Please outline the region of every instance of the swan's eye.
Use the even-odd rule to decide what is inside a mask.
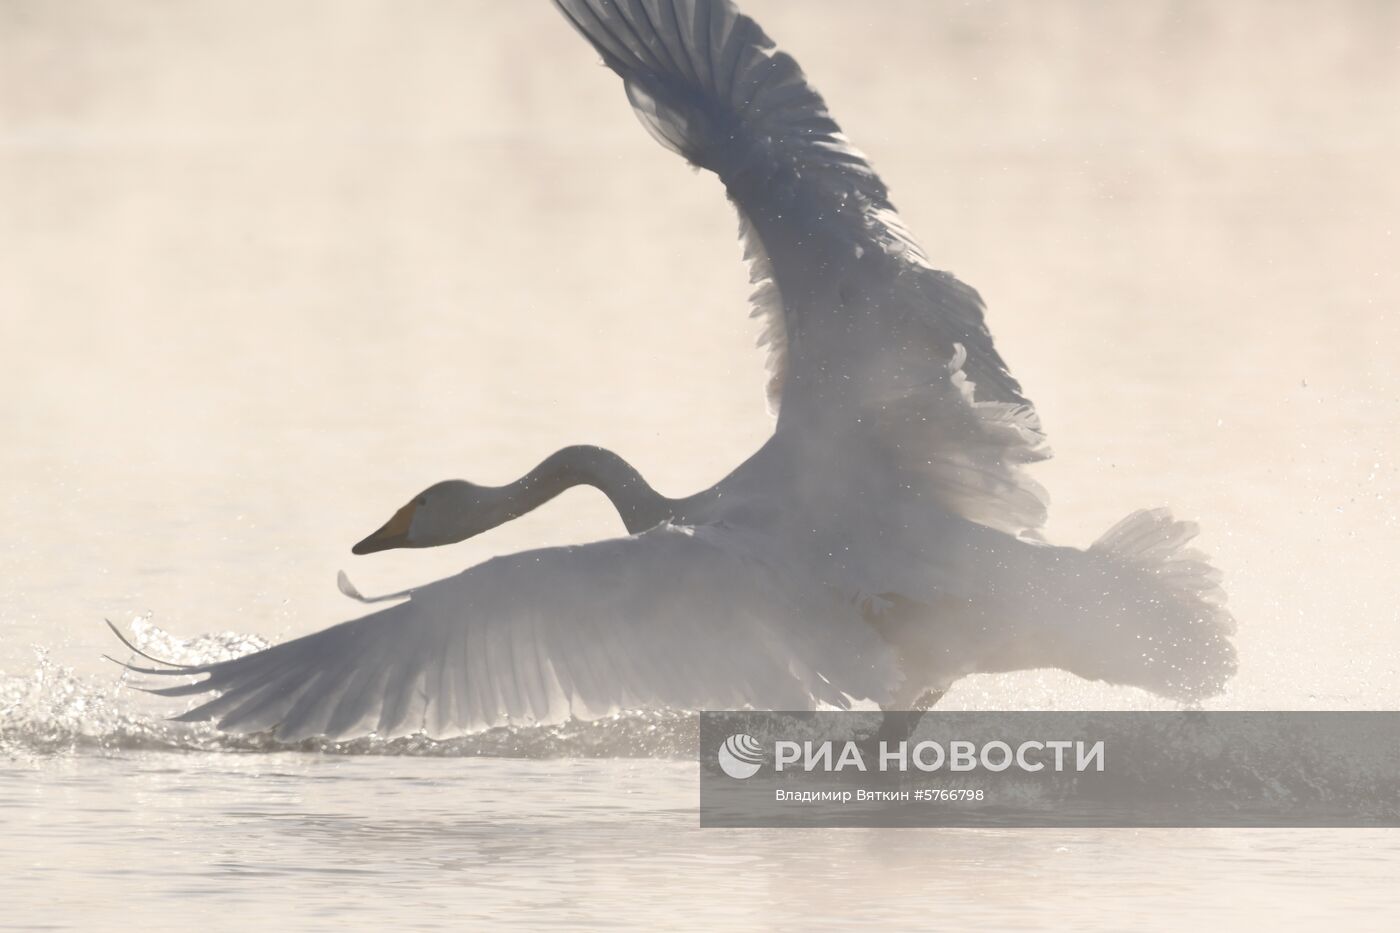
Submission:
[[[417,508],[418,507],[426,507],[427,503],[427,497],[420,497],[415,504]]]

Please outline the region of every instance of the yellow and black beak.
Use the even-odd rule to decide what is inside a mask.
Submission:
[[[379,529],[352,547],[352,554],[360,555],[409,546],[407,538],[417,503],[411,502],[395,512],[392,518]]]

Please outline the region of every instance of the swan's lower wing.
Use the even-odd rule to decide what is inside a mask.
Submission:
[[[388,737],[421,731],[442,737],[507,724],[554,723],[573,717],[592,719],[628,708],[803,708],[885,696],[894,679],[891,652],[853,611],[803,587],[736,544],[738,534],[662,526],[642,535],[581,546],[537,550],[494,559],[458,575],[417,589],[407,601],[370,615],[230,661],[163,672],[208,675],[203,680],[156,692],[172,696],[217,691],[221,694],[178,719],[215,720],[221,729],[238,732],[272,731],[284,741],[319,735],[342,738],[374,733]]]

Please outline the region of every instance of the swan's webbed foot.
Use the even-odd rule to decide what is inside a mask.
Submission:
[[[876,743],[884,742],[888,745],[896,745],[900,742],[908,741],[926,712],[936,705],[946,691],[942,690],[927,690],[907,709],[886,709],[883,713],[880,727],[875,736]]]
[[[891,705],[883,708],[878,727],[873,731],[857,736],[856,741],[864,754],[878,755],[882,747],[893,748],[901,742],[909,741],[926,712],[938,703],[946,691],[942,690],[927,690],[907,707]]]

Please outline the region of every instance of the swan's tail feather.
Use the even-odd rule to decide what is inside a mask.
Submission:
[[[1175,520],[1167,508],[1136,511],[1110,528],[1089,548],[1093,552],[1099,552],[1126,563],[1149,569],[1168,588],[1206,607],[1213,607],[1209,613],[1211,622],[1225,634],[1235,634],[1234,620],[1223,608],[1226,597],[1221,585],[1222,575],[1201,551],[1186,546],[1200,531],[1194,522]]]
[[[1082,676],[1138,686],[1169,698],[1193,702],[1220,692],[1237,667],[1236,651],[1229,638],[1235,631],[1234,619],[1224,607],[1225,597],[1219,573],[1202,553],[1187,546],[1199,531],[1194,523],[1175,520],[1167,509],[1136,511],[1105,532],[1086,552],[1073,552],[1077,559],[1057,561],[1063,572],[1055,589],[1080,622],[1066,626],[1059,645],[1067,652],[1063,666]]]

